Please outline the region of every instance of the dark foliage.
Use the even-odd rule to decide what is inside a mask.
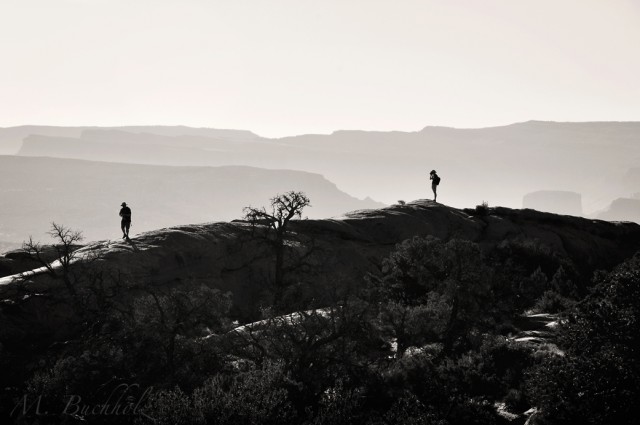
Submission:
[[[636,424],[640,422],[635,412],[635,407],[640,396],[640,279],[640,254],[604,277],[601,276],[592,294],[571,310],[561,328],[560,346],[565,350],[565,356],[548,358],[531,371],[527,384],[530,396],[541,409],[538,424],[570,424],[574,423],[597,424]]]
[[[575,259],[563,258],[534,242],[506,242],[486,257],[475,242],[417,237],[400,243],[384,262],[379,273],[367,276],[362,283],[328,282],[323,293],[304,281],[304,273],[296,273],[297,280],[282,280],[277,296],[263,306],[261,320],[243,325],[230,321],[231,296],[209,287],[206,282],[185,280],[171,287],[137,286],[126,276],[96,266],[101,262],[90,258],[48,270],[57,286],[46,291],[26,291],[28,285],[0,308],[0,365],[3,369],[2,420],[26,424],[44,423],[227,424],[355,424],[361,425],[404,424],[427,425],[464,424],[505,424],[499,405],[523,424],[526,409],[539,408],[532,421],[539,424],[607,423],[636,424],[632,410],[640,394],[639,328],[640,318],[640,255],[610,273],[597,272],[594,284],[585,284]],[[515,340],[525,309],[542,313],[562,313],[558,339],[538,344]],[[271,214],[277,222],[264,236],[283,248],[287,223],[308,201],[300,197],[300,205]],[[76,234],[62,229],[55,235],[64,241]],[[43,313],[53,305],[60,314]],[[269,218],[254,211],[256,220]],[[32,244],[35,259],[39,245]],[[585,297],[586,287],[594,289]]]

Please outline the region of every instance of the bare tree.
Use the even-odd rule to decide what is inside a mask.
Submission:
[[[38,269],[22,273],[15,280],[19,294],[32,296],[34,289],[40,297],[45,296],[53,302],[69,303],[78,317],[84,321],[89,320],[99,322],[112,309],[117,308],[117,301],[118,295],[129,283],[127,277],[120,271],[110,267],[102,262],[102,252],[95,249],[76,256],[76,251],[80,248],[83,239],[82,232],[76,231],[54,222],[48,234],[54,239],[53,245],[42,245],[31,238],[23,244],[23,250]],[[61,283],[65,291],[59,291],[55,285],[48,284],[44,287],[38,285],[32,288],[32,278],[39,274],[47,275],[52,281]]]
[[[83,239],[82,232],[71,230],[71,229],[53,222],[51,229],[48,233],[54,240],[53,249],[55,253],[52,260],[51,254],[47,253],[45,247],[30,237],[28,241],[23,243],[23,251],[29,255],[44,271],[48,275],[53,279],[62,281],[64,286],[72,300],[75,307],[79,307],[82,304],[77,290],[77,283],[71,270],[71,266],[73,259],[73,253],[80,245],[80,243]],[[28,276],[23,274],[22,279]]]
[[[303,209],[310,205],[310,199],[302,192],[290,191],[283,194],[271,198],[271,210],[267,211],[265,207],[259,208],[247,207],[243,208],[244,218],[254,226],[263,225],[267,228],[266,238],[273,247],[275,254],[275,284],[279,291],[283,287],[284,281],[284,268],[285,238],[289,225],[290,221],[296,217],[301,218]]]

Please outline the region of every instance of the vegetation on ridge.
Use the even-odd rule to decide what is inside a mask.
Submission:
[[[299,273],[284,273],[276,286],[277,260],[270,276],[264,276],[260,322],[239,323],[231,308],[232,295],[187,277],[171,285],[143,285],[99,257],[78,258],[69,268],[57,269],[50,288],[23,286],[0,305],[0,366],[4,372],[0,404],[4,418],[19,423],[67,423],[248,424],[501,424],[509,412],[514,423],[523,423],[530,408],[537,408],[530,423],[546,424],[597,423],[637,423],[630,409],[640,394],[638,360],[640,259],[638,255],[611,270],[589,270],[588,259],[557,253],[534,238],[508,239],[489,251],[469,240],[415,236],[398,244],[375,271],[356,281],[329,281],[311,286],[311,274],[323,272],[303,255],[294,255],[299,248],[284,230],[281,239],[271,237],[256,215],[254,220],[256,242],[271,248],[273,239],[281,243],[283,268],[296,266]],[[534,343],[521,338],[529,320],[523,313],[558,313],[557,331],[534,329]],[[58,226],[57,239],[63,247],[67,236],[77,234]]]

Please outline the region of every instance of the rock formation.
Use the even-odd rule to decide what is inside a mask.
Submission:
[[[640,226],[633,223],[614,223],[526,210],[513,210],[505,208],[491,208],[488,214],[478,214],[472,209],[461,210],[424,200],[380,209],[355,211],[333,219],[293,221],[287,243],[299,257],[304,257],[304,264],[292,268],[290,276],[293,281],[302,281],[313,286],[344,285],[361,280],[366,273],[378,271],[382,261],[399,242],[415,236],[432,236],[444,239],[459,238],[477,242],[487,254],[507,240],[536,244],[559,256],[577,260],[589,272],[601,268],[611,268],[640,249]],[[99,258],[99,263],[118,270],[136,283],[146,285],[184,285],[203,284],[233,293],[235,306],[246,315],[254,310],[260,294],[269,284],[274,258],[269,247],[258,238],[249,224],[240,221],[171,227],[148,232],[133,238],[130,242],[104,241],[77,250],[78,257],[90,254]],[[30,280],[33,289],[51,284],[46,276],[36,276]],[[0,293],[11,289],[11,277],[0,278]]]
[[[615,200],[614,200],[608,208],[595,215],[598,219],[613,221],[632,221],[640,224],[640,199],[636,198],[620,198]]]

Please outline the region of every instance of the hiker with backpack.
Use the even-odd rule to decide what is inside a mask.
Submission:
[[[121,223],[121,228],[123,232],[123,239],[129,239],[129,231],[131,224],[131,210],[124,201],[121,205],[122,207],[119,214],[122,218]]]
[[[439,184],[441,179],[440,178],[437,174],[435,170],[430,171],[430,180],[432,180],[432,190],[434,194],[434,202],[436,201],[437,197],[437,187]]]

